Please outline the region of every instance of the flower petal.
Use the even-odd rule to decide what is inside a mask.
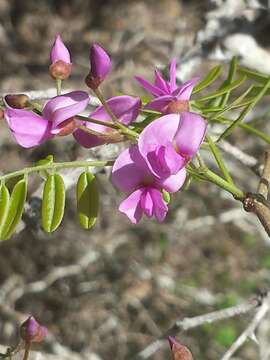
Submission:
[[[55,40],[53,47],[52,47],[50,55],[51,61],[53,63],[59,60],[61,60],[65,62],[70,64],[71,62],[69,50],[67,48],[64,44],[61,38],[60,34],[57,34]]]
[[[7,121],[8,125],[12,132],[18,144],[26,148],[30,148],[39,145],[51,137],[50,130],[51,124],[46,120],[40,116],[32,112],[26,110],[18,109],[5,109],[5,118]]]
[[[183,168],[174,175],[172,175],[164,179],[158,179],[155,181],[156,185],[158,185],[159,188],[164,189],[170,193],[173,193],[178,191],[183,185],[185,181],[186,177],[186,170],[184,166]]]
[[[147,187],[141,196],[141,198],[140,205],[145,215],[149,218],[151,218],[153,215],[154,208],[154,204],[152,199],[150,191],[149,191]]]
[[[207,126],[206,121],[199,115],[195,113],[191,112],[181,112],[181,118],[178,131],[176,132],[175,139],[175,143],[177,147],[180,154],[186,158],[191,159],[195,155],[204,139]]]
[[[154,188],[149,189],[153,203],[154,210],[154,214],[158,222],[163,222],[166,216],[168,211],[168,207],[165,202],[162,195],[161,191]]]
[[[143,211],[140,204],[141,202],[141,197],[144,191],[144,188],[139,188],[141,189],[136,190],[123,201],[121,203],[119,207],[119,211],[125,214],[130,220],[133,224],[137,224],[140,221],[143,214]]]
[[[86,148],[90,148],[102,145],[106,143],[105,140],[93,134],[88,133],[80,129],[76,129],[72,134],[77,142],[82,146]],[[88,127],[88,123],[84,125],[87,127]]]
[[[156,86],[166,94],[170,94],[170,88],[169,86],[162,76],[158,70],[155,70],[155,86]]]
[[[84,110],[87,106],[89,102],[89,96],[87,92],[81,91],[74,91],[63,95],[57,96],[48,101],[45,105],[43,109],[43,117],[52,122],[52,128],[51,132],[56,135],[61,129],[57,127],[64,121],[78,114]]]
[[[134,76],[135,80],[144,88],[154,96],[160,96],[164,95],[164,92],[156,86],[150,83],[150,82],[143,78],[139,76]]]
[[[140,98],[136,97],[128,96],[124,95],[122,96],[118,96],[110,98],[107,103],[113,113],[120,122],[126,125],[128,125],[137,118],[141,106],[141,102]],[[88,117],[98,120],[105,121],[112,121],[109,115],[105,109],[104,106],[100,106],[93,112]]]
[[[134,145],[129,148],[125,150],[119,155],[114,164],[112,170],[112,183],[120,190],[125,192],[132,191],[137,187],[142,184],[146,177],[151,182],[151,174],[147,168],[147,166],[145,163],[138,150],[138,145]]]
[[[171,61],[170,66],[169,64],[170,81],[170,90],[171,94],[177,87],[176,86],[176,60],[174,57]]]
[[[171,102],[178,99],[170,95],[164,95],[166,96],[161,96],[156,98],[148,103],[144,108],[147,109],[149,109],[163,113],[165,113],[170,102]]]
[[[178,100],[182,100],[187,101],[190,99],[194,86],[195,86],[199,79],[199,77],[194,77],[194,78],[184,83],[173,92],[173,94]]]
[[[139,150],[153,174],[159,178],[166,177],[179,171],[184,164],[184,158],[175,151],[172,145],[174,138],[180,122],[180,114],[168,114],[154,121],[145,128],[140,135],[138,142]]]

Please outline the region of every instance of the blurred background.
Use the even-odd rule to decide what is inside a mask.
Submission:
[[[110,184],[108,172],[98,174],[101,194],[101,210],[96,227],[88,232],[80,229],[76,217],[74,187],[67,194],[67,206],[64,221],[59,230],[51,235],[44,234],[39,225],[40,198],[32,196],[41,184],[38,178],[31,179],[28,206],[20,232],[10,240],[0,244],[0,345],[14,345],[18,338],[18,324],[30,313],[50,329],[50,337],[42,347],[42,352],[55,354],[57,359],[123,360],[129,359],[162,333],[178,318],[193,316],[236,304],[254,295],[258,290],[270,287],[270,243],[259,223],[228,195],[210,184],[191,184],[190,190],[173,195],[169,214],[164,224],[157,226],[155,221],[144,221],[133,227],[127,219],[116,210],[122,197]],[[94,42],[100,43],[112,55],[114,70],[102,88],[108,97],[118,92],[145,95],[133,79],[135,73],[152,79],[154,66],[164,68],[173,56],[177,58],[179,83],[195,75],[204,76],[212,66],[223,63],[225,78],[230,58],[236,54],[243,65],[270,74],[270,11],[268,1],[220,0],[57,0],[0,0],[0,93],[46,90],[53,87],[54,83],[48,74],[49,54],[56,33],[60,33],[72,54],[73,72],[71,78],[63,85],[67,89],[85,89],[84,79],[89,69],[89,47]],[[120,151],[117,146],[108,146],[93,152],[78,147],[71,137],[55,139],[36,149],[23,150],[16,145],[2,120],[0,145],[1,149],[0,168],[2,172],[24,167],[52,153],[58,162],[91,156],[103,158]],[[178,339],[192,350],[195,359],[218,359],[251,319],[248,315],[241,318],[201,327],[179,335]],[[258,180],[250,170],[228,157],[228,163],[239,186],[247,191],[254,191]],[[229,141],[256,158],[261,159],[265,145],[238,130]],[[259,359],[257,345],[251,341],[239,352],[239,359]],[[151,357],[156,360],[170,359],[169,349],[166,347]],[[265,100],[251,116],[258,116],[266,111],[269,104]],[[258,335],[268,339],[270,322]],[[267,120],[259,124],[261,130],[269,132],[270,128]]]

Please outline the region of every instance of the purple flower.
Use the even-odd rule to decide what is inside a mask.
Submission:
[[[125,125],[128,125],[137,118],[141,106],[141,102],[139,98],[124,95],[120,96],[114,97],[108,100],[107,103],[119,122]],[[77,142],[84,147],[89,148],[101,145],[106,143],[106,136],[100,136],[88,133],[78,128],[73,134]],[[109,135],[114,135],[113,129],[105,126],[96,124],[89,122],[81,122],[81,126],[82,125],[90,129],[103,134],[107,134],[109,140]],[[89,116],[89,118],[106,122],[110,122],[112,121],[110,117],[104,107],[105,106],[100,106],[93,112]]]
[[[145,107],[145,109],[149,109],[163,113],[173,113],[185,111],[189,111],[189,105],[188,103],[194,86],[199,78],[197,77],[190,80],[179,86],[176,85],[176,61],[174,58],[169,65],[170,78],[168,82],[164,79],[158,70],[155,70],[155,80],[153,85],[145,79],[139,76],[135,76],[135,79],[149,92],[156,98],[149,102]]]
[[[20,333],[21,337],[24,341],[28,343],[35,342],[42,342],[46,336],[47,336],[48,332],[47,328],[45,326],[41,326],[35,319],[32,315],[21,325],[20,329]]]
[[[133,224],[137,224],[144,214],[149,218],[153,216],[160,222],[164,220],[168,211],[168,207],[162,196],[162,189],[163,189],[171,193],[178,191],[182,186],[185,180],[186,174],[185,168],[181,169],[177,174],[169,176],[165,179],[159,179],[152,174],[140,153],[137,145],[133,145],[121,153],[115,161],[112,171],[112,183],[121,191],[129,193],[129,196],[120,204],[119,209],[122,213],[126,214]]]
[[[169,114],[161,117],[149,124],[142,132],[139,137],[138,146],[141,154],[154,175],[159,178],[167,178],[168,176],[177,174],[197,152],[204,138],[207,126],[206,121],[198,114],[190,112],[183,112],[180,114]]]
[[[18,144],[26,148],[37,146],[56,135],[66,135],[74,130],[76,126],[75,116],[86,108],[89,102],[89,97],[87,93],[82,91],[75,91],[63,95],[54,97],[45,104],[41,116],[35,113],[27,110],[9,108],[5,110],[5,118]]]
[[[62,41],[60,34],[57,34],[55,38],[55,41],[51,50],[50,55],[51,62],[52,64],[60,60],[66,63],[71,64],[71,60],[69,51]]]
[[[59,79],[63,80],[70,76],[72,66],[69,51],[64,44],[59,34],[57,34],[55,40],[55,41],[50,53],[51,65],[49,71],[51,76],[55,79]]]
[[[99,86],[104,80],[107,75],[110,71],[112,66],[111,61],[109,56],[103,48],[97,44],[93,44],[91,48],[90,49],[90,63],[91,67],[90,71],[85,80],[86,83],[88,87],[94,90],[98,88]]]
[[[173,357],[173,360],[193,360],[193,358],[192,354],[189,349],[185,346],[181,344],[173,337],[169,336],[168,339],[171,349]]]

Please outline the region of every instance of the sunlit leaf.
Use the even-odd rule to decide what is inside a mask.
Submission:
[[[42,225],[44,230],[49,233],[55,231],[61,223],[64,214],[65,204],[65,187],[64,182],[62,178],[59,174],[53,174],[49,175],[45,183],[44,187],[42,203]]]
[[[222,67],[220,65],[215,67],[207,74],[207,76],[195,86],[192,93],[195,94],[199,92],[203,89],[207,87],[213,83],[219,76],[221,72]]]
[[[77,197],[77,208],[79,221],[81,226],[85,229],[89,229],[95,225],[98,213],[99,203],[99,195],[96,178],[93,174],[87,171],[81,174],[78,180],[77,185],[76,193]]]
[[[8,239],[12,235],[16,228],[16,227],[20,220],[22,215],[26,198],[27,192],[27,185],[25,179],[21,179],[14,187],[9,202],[8,211],[6,215],[3,223],[1,227],[1,233],[0,235],[1,239]],[[6,190],[4,190],[6,194],[6,202],[8,197]]]

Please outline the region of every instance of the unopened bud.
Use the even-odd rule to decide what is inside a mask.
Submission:
[[[90,52],[90,63],[91,67],[90,71],[85,80],[86,85],[93,90],[97,89],[100,84],[102,83],[110,71],[111,69],[111,61],[109,56],[103,48],[97,44],[95,44],[91,47]]]
[[[71,63],[67,63],[61,60],[59,60],[50,65],[49,72],[52,77],[52,78],[57,79],[63,80],[69,77],[71,73],[72,65]]]
[[[168,340],[171,348],[172,354],[172,359],[175,360],[193,360],[193,358],[192,354],[189,349],[185,346],[176,341],[177,340],[173,337],[169,337]]]
[[[48,331],[46,327],[42,326],[37,322],[33,316],[31,316],[21,325],[20,330],[20,335],[23,340],[28,343],[35,342],[42,342],[47,335]]]
[[[12,108],[18,109],[22,109],[26,108],[30,99],[27,95],[23,94],[9,94],[4,97],[4,100],[7,105]]]

